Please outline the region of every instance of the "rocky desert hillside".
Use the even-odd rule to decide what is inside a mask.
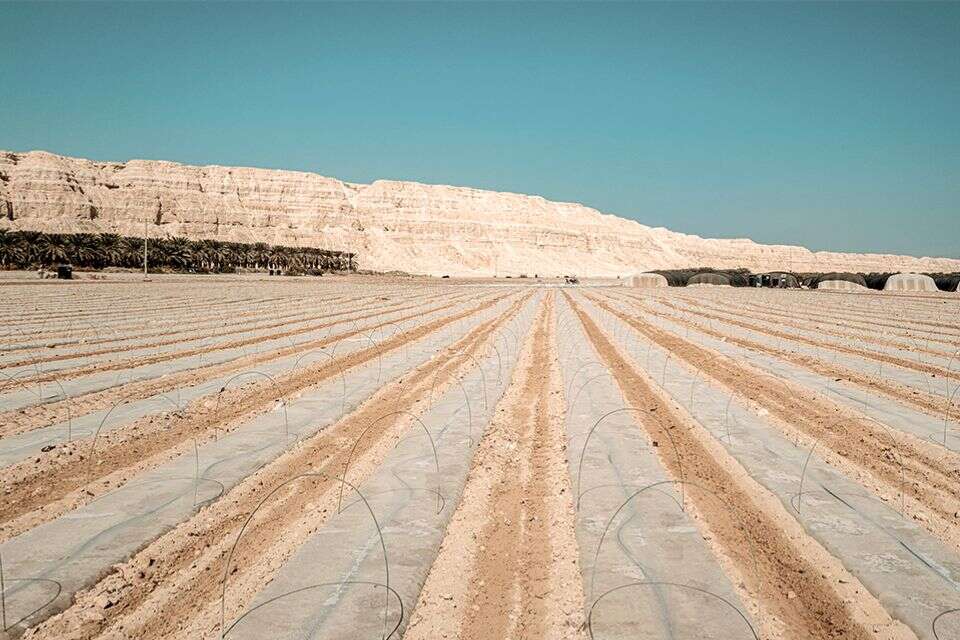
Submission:
[[[583,276],[624,275],[648,269],[695,266],[744,267],[754,270],[960,271],[960,260],[887,255],[813,252],[801,247],[758,244],[746,239],[726,240],[702,238],[647,226],[574,203],[551,202],[541,197],[457,187],[382,180],[364,186],[311,173],[238,167],[192,166],[163,161],[98,162],[37,151],[22,153],[0,151],[0,228],[62,232],[110,232],[141,236],[147,219],[151,236],[158,235],[309,246],[357,252],[360,268],[440,275],[577,274]]]

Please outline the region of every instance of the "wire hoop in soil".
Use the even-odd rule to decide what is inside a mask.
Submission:
[[[700,491],[716,500],[718,506],[734,517],[734,511],[722,498],[713,491],[691,481],[667,479],[651,483],[639,489],[635,490],[625,499],[621,503],[606,522],[598,542],[593,558],[590,579],[589,598],[593,599],[597,567],[603,544],[614,521],[623,509],[640,495],[652,490],[658,493],[663,493],[658,488],[667,485],[673,485],[688,486]],[[759,574],[759,565],[755,544],[745,533],[748,529],[743,521],[735,517],[738,525],[738,529],[743,535],[743,539],[748,546],[753,566],[753,572],[758,591],[762,589],[763,581]],[[685,499],[681,496],[680,508],[682,512],[686,512]],[[674,498],[673,502],[678,503]],[[681,495],[685,495],[685,490]]]
[[[931,627],[935,640],[957,640],[960,636],[960,608],[954,608],[941,612],[932,620]],[[958,631],[957,635],[950,637],[941,637],[940,632],[940,621],[949,616],[958,618],[956,625],[958,627]]]
[[[458,357],[465,357],[471,359],[476,366],[481,378],[484,405],[485,412],[489,407],[487,399],[487,388],[485,372],[479,360],[473,355],[464,351],[457,351],[448,356],[447,363]],[[438,367],[433,376],[431,386],[429,407],[432,407],[435,386],[442,367]]]
[[[384,558],[384,573],[385,577],[382,587],[400,597],[390,587],[389,558],[381,527],[372,508],[363,493],[355,486],[342,478],[332,477],[322,473],[309,472],[298,475],[283,482],[275,487],[258,503],[245,520],[228,554],[223,573],[220,604],[221,614],[220,626],[221,630],[220,639],[224,639],[229,630],[233,628],[239,619],[227,627],[225,621],[225,609],[226,593],[231,564],[237,547],[248,526],[259,510],[281,489],[299,480],[310,478],[325,480],[334,480],[340,483],[342,496],[342,488],[346,486],[355,492],[363,502],[377,531]],[[389,611],[389,592],[384,609],[384,638],[389,638],[391,634],[386,636],[386,628]],[[296,592],[290,592],[279,597],[284,597]]]
[[[0,556],[0,629],[5,633],[15,628],[31,617],[55,602],[62,592],[62,587],[61,583],[55,580],[44,578],[9,578],[5,576],[2,556]],[[45,602],[16,620],[11,622],[7,621],[7,603],[6,590],[7,584],[12,582],[19,583],[40,583],[53,585],[56,589],[54,595]]]
[[[382,415],[369,424],[358,436],[355,440],[345,461],[343,471],[339,479],[343,483],[340,487],[337,506],[337,513],[340,513],[342,509],[342,504],[344,484],[348,484],[345,479],[349,466],[357,447],[365,434],[373,427],[386,418],[402,415],[410,417],[420,425],[427,436],[430,443],[434,458],[437,483],[437,493],[441,494],[440,485],[440,478],[439,459],[434,439],[424,422],[416,415],[409,411],[403,410],[396,410]],[[440,509],[440,504],[438,500],[438,514]]]
[[[595,431],[605,419],[616,414],[627,412],[633,412],[643,416],[647,412],[631,407],[623,407],[606,413],[597,420],[588,432],[581,450],[578,462],[577,473],[576,501],[575,506],[576,510],[579,511],[581,498],[583,494],[581,490],[582,478],[582,468],[586,450],[592,436]],[[668,437],[673,447],[677,461],[680,478],[681,488],[681,498],[682,504],[685,504],[685,482],[681,455],[673,436],[670,432],[669,428],[662,429]]]
[[[339,416],[341,418],[345,415],[346,409],[346,400],[347,394],[346,389],[347,385],[343,368],[339,361],[322,349],[313,349],[315,350],[305,352],[298,357],[290,368],[291,372],[295,371],[302,361],[311,355],[318,354],[327,357],[330,363],[337,367],[341,380],[341,388],[342,392],[341,399],[341,410]]]
[[[664,581],[639,581],[612,588],[595,599],[588,610],[586,629],[591,640],[596,638],[593,624],[594,612],[598,604],[605,598],[619,591],[632,588],[641,587],[659,589],[664,587],[688,590],[715,599],[738,616],[746,626],[749,633],[749,637],[755,640],[760,640],[759,635],[745,614],[734,604],[728,600],[708,590],[696,586]],[[703,626],[710,624],[706,621],[700,621]]]

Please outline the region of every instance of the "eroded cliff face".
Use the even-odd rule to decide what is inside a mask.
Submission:
[[[761,270],[960,271],[960,260],[871,254],[813,253],[801,247],[757,244],[749,240],[707,239],[649,227],[577,204],[552,202],[539,197],[466,188],[393,181],[377,181],[369,185],[352,184],[310,173],[249,168],[183,165],[164,161],[131,160],[125,163],[106,163],[65,157],[39,151],[20,153],[0,151],[0,227],[55,232],[109,232],[141,236],[146,219],[151,237],[162,235],[309,246],[356,252],[360,268],[384,271],[395,270],[434,275],[515,275],[520,274],[602,276],[625,275],[650,269],[701,266]]]

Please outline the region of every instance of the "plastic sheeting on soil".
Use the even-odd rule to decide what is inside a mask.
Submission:
[[[872,592],[880,596],[892,616],[906,623],[922,640],[934,640],[932,621],[938,614],[960,606],[960,558],[910,518],[901,516],[899,503],[889,505],[821,459],[816,448],[800,447],[785,437],[769,419],[759,415],[744,402],[680,362],[619,320],[594,308],[589,312],[596,318],[605,316],[615,340],[639,367],[645,368],[652,378],[663,381],[663,388],[742,464],[753,479],[775,494],[801,525]]]

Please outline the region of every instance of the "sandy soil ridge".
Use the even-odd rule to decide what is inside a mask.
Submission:
[[[462,498],[412,616],[405,640],[456,638],[460,640],[545,639],[582,639],[583,597],[574,530],[575,522],[565,456],[563,387],[557,361],[553,292],[549,293],[525,343],[511,383],[481,441]]]

